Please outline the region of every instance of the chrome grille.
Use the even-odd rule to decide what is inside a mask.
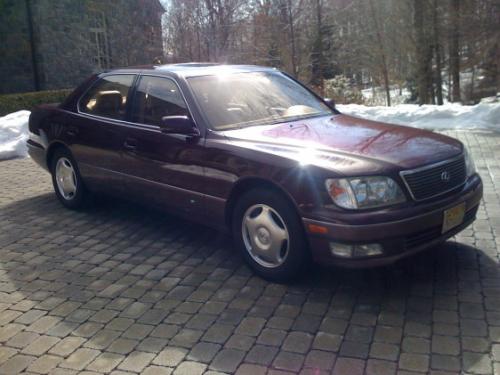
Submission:
[[[466,170],[464,156],[459,157],[451,160],[412,170],[401,172],[401,176],[408,188],[413,198],[418,201],[427,199],[444,194],[462,185],[466,179]]]

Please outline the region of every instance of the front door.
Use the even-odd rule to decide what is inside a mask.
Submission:
[[[193,137],[177,134],[165,134],[160,131],[160,123],[163,116],[184,115],[189,116],[189,111],[178,86],[172,79],[164,77],[142,76],[139,81],[133,98],[130,121],[137,125],[127,129],[124,144],[124,165],[127,169],[126,174],[126,186],[131,193],[145,201],[163,206],[183,214],[203,213],[204,197],[201,193],[203,181],[203,155],[205,151],[202,137]]]

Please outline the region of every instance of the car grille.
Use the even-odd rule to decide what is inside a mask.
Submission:
[[[401,176],[405,182],[413,198],[418,201],[428,199],[448,192],[462,185],[466,180],[466,169],[464,157],[461,157],[442,163],[431,166],[420,168],[413,170],[401,172]]]
[[[405,238],[405,249],[411,249],[423,245],[436,239],[444,235],[442,232],[442,226],[437,226],[418,233],[409,236]],[[478,205],[465,213],[463,221],[461,225],[462,226],[467,223],[470,223],[475,217],[478,209]]]

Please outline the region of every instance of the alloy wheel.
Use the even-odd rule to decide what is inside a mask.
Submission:
[[[248,208],[243,216],[242,225],[242,236],[246,250],[253,260],[262,266],[268,268],[276,268],[284,263],[289,253],[289,234],[285,222],[276,210],[269,206],[264,204],[255,204]]]
[[[77,189],[77,180],[75,170],[70,160],[66,157],[62,157],[58,159],[55,170],[55,177],[57,185],[59,192],[64,199],[69,200],[73,199],[76,193]]]

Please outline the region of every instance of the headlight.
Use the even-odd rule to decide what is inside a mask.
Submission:
[[[464,154],[466,170],[467,177],[469,177],[476,173],[476,169],[475,164],[467,148],[464,145]]]
[[[328,192],[334,203],[341,207],[349,209],[360,209],[378,207],[396,204],[405,201],[406,199],[398,184],[393,179],[386,177],[353,177],[355,178],[328,179],[324,182]]]

